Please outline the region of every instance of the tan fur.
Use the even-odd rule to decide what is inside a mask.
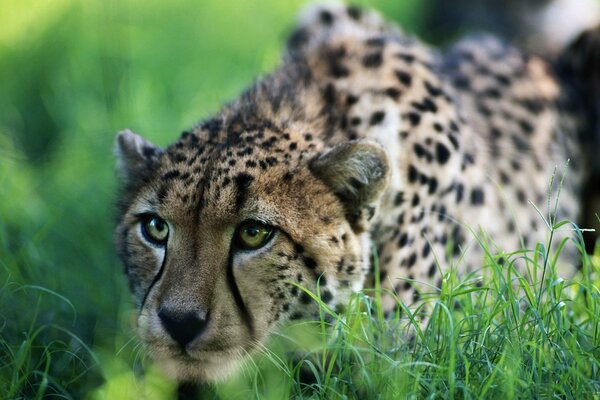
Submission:
[[[484,229],[499,249],[516,250],[522,237],[530,247],[547,233],[528,199],[545,211],[547,186],[554,167],[563,165],[568,157],[577,156],[569,123],[555,108],[561,89],[543,61],[528,57],[492,38],[466,39],[443,55],[404,35],[373,12],[330,5],[310,8],[303,13],[282,65],[210,120],[205,121],[164,151],[129,132],[119,135],[118,151],[125,181],[115,239],[140,310],[139,329],[153,356],[178,380],[210,381],[229,375],[241,359],[267,339],[280,322],[315,316],[317,306],[296,284],[318,294],[330,306],[345,305],[351,293],[373,284],[370,245],[377,246],[383,287],[409,303],[439,284],[440,272],[461,258],[458,269],[468,271],[481,267],[484,258],[471,233]],[[163,308],[207,317],[206,329],[183,347],[170,337],[157,313]],[[242,252],[232,244],[237,227],[249,219],[274,227],[276,233],[263,248]],[[140,231],[140,214],[158,216],[169,223],[169,240],[164,248],[149,245]],[[580,169],[572,167],[558,218],[577,218]],[[396,303],[388,296],[384,301],[387,312],[394,311]]]

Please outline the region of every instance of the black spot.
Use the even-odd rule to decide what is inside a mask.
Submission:
[[[207,121],[201,124],[201,129],[206,130],[209,132],[210,136],[215,136],[220,130],[222,125],[222,121],[219,119],[214,118]]]
[[[412,297],[414,302],[416,302],[420,300],[421,298],[421,296],[419,292],[415,290]]]
[[[432,157],[430,153],[424,146],[419,143],[415,143],[413,146],[413,149],[415,153],[418,158],[422,158],[424,157],[428,159],[429,162],[431,158]]]
[[[391,87],[387,89],[386,88],[385,93],[386,95],[395,100],[398,100],[401,94],[400,90],[397,89],[393,87]]]
[[[404,201],[404,192],[397,192],[394,199],[394,205],[396,206],[400,206]]]
[[[169,180],[174,179],[180,177],[180,171],[176,170],[171,170],[164,174],[162,177],[163,180]]]
[[[534,98],[530,99],[524,99],[518,102],[520,103],[526,110],[533,114],[537,114],[543,110],[545,106],[544,102],[540,99]]]
[[[420,201],[419,196],[419,195],[415,193],[412,200],[411,205],[414,207],[418,205]]]
[[[309,36],[309,35],[306,29],[298,29],[290,35],[287,44],[289,48],[294,49],[298,48],[304,45],[308,42]]]
[[[291,180],[293,176],[291,172],[288,171],[283,175],[282,180],[287,182],[291,181]]]
[[[410,75],[407,72],[399,70],[396,70],[395,73],[396,76],[401,83],[408,87],[411,85],[412,79]]]
[[[304,247],[301,245],[297,243],[295,243],[294,246],[294,251],[297,253],[302,254],[304,251]]]
[[[510,220],[507,225],[507,230],[508,228],[509,233],[514,233],[516,228],[515,227],[514,221]]]
[[[359,99],[357,96],[353,95],[348,95],[346,101],[347,105],[349,106],[353,105],[357,103]]]
[[[498,83],[504,86],[509,86],[510,84],[510,78],[504,75],[498,74],[497,73],[494,77]]]
[[[251,168],[253,168],[257,166],[257,163],[253,160],[247,160],[245,164],[246,164],[246,167]]]
[[[438,132],[440,133],[443,132],[443,127],[440,123],[436,122],[433,125],[434,129]]]
[[[404,61],[409,64],[415,61],[415,56],[411,54],[405,53],[399,53],[394,56]]]
[[[327,280],[325,276],[323,274],[318,277],[319,284],[321,288],[327,285]]]
[[[246,147],[237,152],[237,155],[241,157],[243,156],[247,156],[252,154],[253,152],[253,148],[249,147]]]
[[[421,118],[421,117],[418,113],[414,112],[409,112],[407,115],[408,118],[412,126],[415,127],[419,125]]]
[[[407,233],[402,233],[398,241],[398,246],[401,248],[405,246],[408,242],[408,237]]]
[[[332,24],[334,19],[334,17],[329,11],[323,10],[319,15],[320,20],[323,24],[328,26]]]
[[[501,98],[501,92],[497,89],[492,87],[487,89],[483,92],[483,95],[490,98],[497,99]]]
[[[526,196],[523,190],[519,189],[516,194],[517,194],[517,198],[520,203],[525,204],[526,202]]]
[[[425,243],[425,244],[422,251],[422,257],[425,258],[429,255],[431,249],[429,243]]]
[[[481,114],[486,117],[489,117],[493,114],[491,109],[487,106],[481,103],[479,105],[478,103],[477,109],[479,112]]]
[[[382,37],[374,37],[366,40],[366,45],[374,47],[380,47],[384,45],[385,43],[385,39]]]
[[[333,84],[328,84],[325,88],[323,92],[323,98],[326,104],[331,105],[335,103],[336,93]]]
[[[326,303],[330,302],[331,301],[333,297],[330,291],[326,290],[321,295],[321,300]]]
[[[417,102],[412,102],[411,105],[418,110],[422,112],[431,112],[435,113],[438,109],[434,102],[429,98],[425,98],[421,103]]]
[[[382,111],[377,111],[372,114],[369,122],[371,126],[381,123],[385,117],[385,113]]]
[[[359,20],[361,16],[361,9],[355,6],[348,6],[347,8],[347,12],[350,17],[355,20]]]
[[[456,188],[456,202],[457,204],[461,202],[463,197],[464,191],[464,187],[462,184],[458,184]]]
[[[465,153],[463,159],[463,160],[466,165],[473,164],[475,163],[475,159],[473,154],[469,153]]]
[[[300,296],[300,301],[304,304],[310,304],[312,301],[312,297],[306,292],[304,290]]]
[[[367,216],[367,220],[369,221],[374,217],[376,210],[375,208],[371,206],[367,206],[366,209],[368,214]]]
[[[303,261],[307,268],[311,269],[315,269],[317,265],[316,261],[313,258],[309,257],[305,257],[304,256]]]
[[[436,274],[437,270],[436,264],[434,263],[432,263],[429,268],[428,272],[428,276],[431,278],[432,277]]]
[[[433,85],[428,81],[425,81],[425,86],[430,96],[437,97],[443,94],[443,93],[442,89]]]
[[[528,134],[526,135],[531,135],[533,132],[533,126],[526,120],[521,120],[520,119],[519,124],[524,133]]]
[[[289,148],[292,152],[293,151],[297,149],[297,144],[296,142],[291,142],[293,143],[290,143]]]
[[[530,148],[529,143],[525,140],[524,140],[522,136],[516,134],[512,134],[514,135],[511,135],[511,139],[515,148],[519,151],[525,152],[526,151]]]
[[[428,193],[431,194],[435,193],[436,189],[437,191],[438,184],[437,180],[435,177],[431,177],[429,180],[428,185]]]
[[[448,138],[455,149],[458,150],[459,148],[459,143],[457,139],[454,135],[450,134],[449,136],[448,134]]]
[[[375,53],[369,54],[364,57],[362,61],[364,67],[369,68],[375,68],[380,67],[383,61],[382,52],[379,52]]]
[[[357,117],[352,117],[350,121],[350,124],[355,127],[359,125],[360,125],[361,121],[362,121],[361,118]]]
[[[470,81],[467,77],[463,76],[459,76],[455,78],[454,78],[453,82],[452,82],[455,87],[460,90],[464,90],[465,91],[470,90],[471,86],[471,82]]]
[[[347,77],[350,73],[349,69],[340,63],[339,59],[335,57],[330,56],[329,59],[329,71],[332,76],[336,78],[338,78]]]
[[[153,157],[157,154],[157,149],[153,147],[148,146],[144,146],[142,150],[142,152],[143,156],[147,159],[151,159]]]
[[[480,188],[474,188],[471,192],[471,196],[470,200],[473,205],[480,205],[484,203],[484,193],[482,189]]]
[[[291,320],[297,320],[302,319],[302,314],[298,312],[294,312],[290,317]]]
[[[435,149],[436,157],[437,161],[441,164],[445,164],[448,160],[450,156],[450,153],[447,147],[443,144],[439,142],[438,142]]]
[[[416,168],[411,164],[409,167],[408,174],[408,179],[410,183],[415,183],[418,178],[419,174]]]
[[[407,268],[411,268],[415,265],[417,257],[415,253],[413,252],[408,258],[406,261],[406,266]]]

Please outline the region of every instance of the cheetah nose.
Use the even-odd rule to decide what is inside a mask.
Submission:
[[[160,308],[158,315],[163,326],[172,338],[183,347],[185,347],[205,330],[208,320],[208,314],[205,312],[182,312],[178,310],[169,309],[164,306]]]

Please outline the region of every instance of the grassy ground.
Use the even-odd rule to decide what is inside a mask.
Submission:
[[[116,186],[112,149],[115,132],[128,126],[161,146],[232,98],[258,74],[276,65],[284,37],[302,1],[254,1],[182,0],[167,2],[132,0],[117,2],[8,0],[0,3],[0,279],[0,398],[168,398],[175,389],[146,358],[135,337],[131,303],[120,267],[112,250],[113,202]],[[396,321],[384,322],[377,311],[376,293],[358,293],[343,318],[334,314],[326,321],[285,328],[264,353],[245,366],[243,373],[216,388],[221,398],[284,398],[297,395],[332,398],[388,398],[397,396],[474,398],[503,396],[527,398],[533,396],[590,398],[600,391],[599,282],[590,279],[593,262],[584,258],[584,279],[572,282],[555,279],[550,260],[544,282],[527,283],[511,270],[512,260],[527,258],[542,266],[548,258],[542,249],[503,255],[504,267],[500,268],[497,255],[482,261],[491,278],[483,282],[475,275],[459,280],[448,273],[438,297],[430,299],[436,310],[429,328],[419,334],[412,348],[399,339]],[[424,11],[420,2],[405,1],[380,3],[377,7],[412,30],[419,30]],[[313,385],[301,384],[295,379],[301,370],[313,376]],[[285,356],[291,345],[302,358],[301,363]]]

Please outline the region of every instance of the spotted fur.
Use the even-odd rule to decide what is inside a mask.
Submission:
[[[382,287],[410,304],[439,284],[441,271],[454,264],[461,272],[475,270],[485,262],[474,235],[485,231],[492,250],[513,250],[543,240],[547,231],[530,202],[546,213],[548,186],[554,170],[570,159],[569,178],[562,190],[558,217],[576,220],[583,173],[576,136],[577,121],[560,112],[561,87],[547,63],[538,58],[530,57],[489,36],[465,39],[441,53],[406,35],[373,12],[341,5],[312,6],[302,13],[281,66],[215,115],[187,132],[167,149],[160,149],[130,131],[119,133],[117,150],[124,183],[115,240],[139,310],[139,331],[154,357],[172,375],[182,381],[211,381],[228,375],[246,354],[259,346],[281,322],[313,316],[317,310],[314,299],[302,287],[314,293],[332,308],[345,305],[351,293],[374,284],[370,247],[378,249]],[[275,227],[274,237],[261,249],[246,252],[235,247],[233,237],[238,226],[249,219]],[[182,346],[159,316],[165,309],[174,310],[176,322],[200,319],[207,323]],[[169,224],[169,240],[163,249],[147,242],[140,230],[140,220],[148,215],[158,215]],[[396,304],[389,295],[383,299],[386,312],[394,311]]]

